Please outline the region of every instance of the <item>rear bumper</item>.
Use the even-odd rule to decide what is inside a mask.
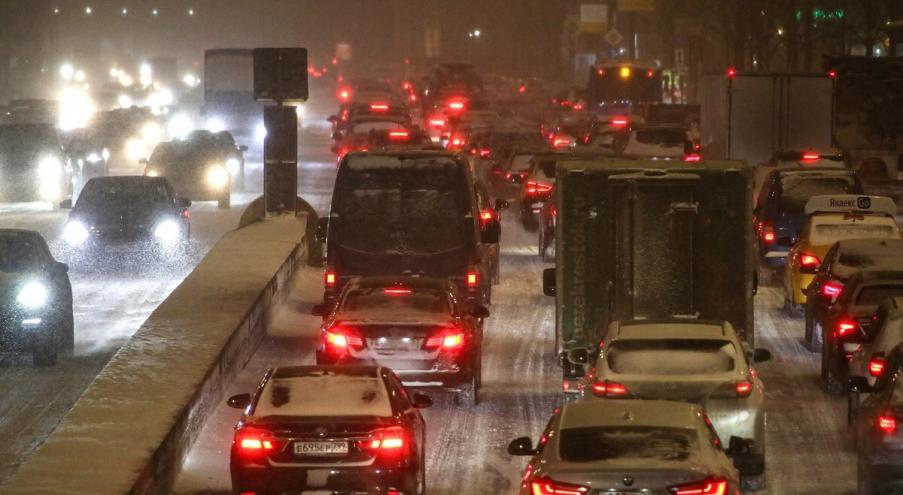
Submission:
[[[327,364],[358,365],[377,365],[389,367],[399,376],[405,386],[414,387],[426,387],[455,388],[465,385],[473,379],[473,371],[470,366],[471,358],[470,354],[463,353],[453,358],[448,358],[441,356],[437,359],[416,359],[396,360],[378,357],[374,359],[368,358],[363,359],[347,356],[337,357],[331,357],[321,352],[318,361]]]
[[[43,315],[16,315],[8,318],[0,324],[0,350],[19,351],[31,351],[43,345],[52,337],[53,323],[49,318]]]
[[[329,466],[315,468],[258,466],[233,466],[232,471],[233,489],[240,493],[247,492],[295,492],[307,489],[318,489],[330,491],[341,491],[359,493],[365,493],[369,495],[383,494],[390,490],[401,490],[406,477],[414,474],[412,469],[402,467],[394,468],[387,468],[379,466],[355,467]]]

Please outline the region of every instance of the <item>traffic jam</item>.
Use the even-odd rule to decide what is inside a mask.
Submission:
[[[0,419],[0,491],[52,432],[119,349],[227,232],[250,225],[278,184],[277,163],[298,170],[288,188],[307,209],[307,258],[292,279],[300,296],[282,301],[276,324],[292,329],[289,336],[271,333],[230,378],[212,416],[198,419],[186,460],[166,493],[182,495],[404,495],[445,494],[595,495],[903,494],[903,120],[903,6],[891,1],[757,4],[683,1],[531,2],[524,12],[496,0],[480,22],[481,2],[399,2],[393,6],[338,1],[333,5],[224,2],[246,16],[271,14],[272,34],[236,27],[235,18],[206,3],[163,2],[154,7],[41,1],[33,13],[0,5],[14,29],[0,40],[0,381],[7,381]],[[277,125],[258,98],[261,66],[254,46],[306,46],[306,63],[289,69],[305,81],[303,101],[286,106],[292,126]],[[736,35],[721,26],[710,36],[699,6],[743,22]],[[342,14],[379,26],[350,32]],[[288,142],[294,161],[272,154]],[[183,47],[170,38],[187,32]]]

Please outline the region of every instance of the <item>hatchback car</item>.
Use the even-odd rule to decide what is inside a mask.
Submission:
[[[0,351],[31,352],[35,366],[48,366],[56,364],[59,351],[71,351],[74,343],[73,307],[72,292],[67,266],[54,260],[42,236],[34,231],[10,229],[0,229],[0,294],[4,295],[0,303]]]
[[[509,455],[533,456],[523,474],[519,495],[645,494],[692,495],[739,495],[740,483],[738,472],[725,452],[721,441],[701,407],[697,405],[670,401],[635,401],[593,402],[583,401],[566,405],[556,410],[535,447],[529,437],[517,438],[508,445]],[[748,443],[735,436],[730,442],[730,453],[743,453]]]
[[[106,251],[147,251],[170,255],[188,246],[190,230],[189,200],[176,197],[173,188],[166,179],[157,177],[127,176],[93,178],[86,183],[70,215],[63,232],[64,239],[77,256],[89,256]]]
[[[482,320],[490,315],[485,307],[468,303],[459,293],[454,284],[444,279],[409,277],[373,277],[355,279],[345,286],[333,311],[322,305],[313,308],[315,314],[325,316],[317,352],[317,364],[376,364],[392,368],[408,386],[442,387],[456,390],[459,402],[471,406],[479,402],[478,391],[481,381],[482,343]]]
[[[754,440],[751,451],[743,456],[741,473],[745,487],[760,489],[764,486],[766,413],[764,387],[750,361],[761,362],[770,359],[770,353],[763,349],[749,351],[728,322],[636,321],[612,323],[597,356],[579,387],[580,394],[587,400],[636,399],[671,400],[697,403],[704,407],[717,433],[724,438],[735,436]]]
[[[431,405],[430,397],[420,394],[410,396],[392,371],[384,367],[362,366],[298,366],[274,368],[268,371],[255,393],[234,395],[228,401],[229,406],[245,410],[236,427],[231,448],[230,462],[233,490],[237,493],[296,493],[311,489],[329,492],[362,492],[389,495],[422,495],[425,487],[425,423],[418,409]]]
[[[852,354],[849,365],[849,375],[865,377],[870,385],[874,385],[877,379],[885,372],[887,356],[896,346],[903,342],[903,297],[890,297],[881,303],[875,313],[871,324],[870,339],[864,342]]]

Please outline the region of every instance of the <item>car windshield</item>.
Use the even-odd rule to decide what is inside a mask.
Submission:
[[[101,206],[121,206],[138,204],[165,203],[169,197],[165,183],[159,180],[149,180],[142,178],[132,178],[128,179],[118,178],[117,179],[97,180],[88,181],[78,199],[78,205]]]
[[[577,463],[610,460],[678,461],[684,461],[692,457],[699,447],[697,433],[692,429],[646,426],[605,426],[561,429],[559,455],[563,461]]]
[[[871,285],[861,288],[856,298],[856,305],[869,306],[876,306],[886,299],[903,296],[903,285],[887,284]]]
[[[466,219],[472,215],[465,169],[456,161],[447,157],[435,158],[399,158],[392,156],[352,156],[337,176],[332,211],[338,215],[337,237],[341,246],[365,253],[431,254],[459,249],[466,245],[471,236]]]
[[[781,210],[786,213],[803,213],[807,202],[814,196],[823,195],[853,194],[857,192],[854,180],[851,176],[838,175],[836,176],[822,176],[818,177],[806,176],[788,176],[783,178],[781,182],[782,188],[780,203]]]
[[[340,308],[340,312],[356,312],[403,313],[415,312],[437,314],[450,314],[447,295],[439,290],[409,289],[402,287],[387,287],[385,288],[377,288],[357,289],[348,293]]]
[[[638,339],[634,340],[617,340],[611,343],[606,357],[610,370],[619,374],[669,375],[693,375],[728,372],[735,370],[737,353],[733,343],[727,340],[701,339]]]
[[[31,236],[19,235],[0,234],[0,272],[15,273],[30,271],[40,266],[43,260],[44,246],[42,246],[39,240]]]

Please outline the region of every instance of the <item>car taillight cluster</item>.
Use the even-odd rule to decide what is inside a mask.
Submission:
[[[554,187],[550,184],[531,180],[526,183],[526,194],[531,197],[541,197],[548,196],[551,192]]]
[[[335,288],[337,281],[337,275],[335,271],[327,269],[324,274],[324,284],[326,288]]]
[[[859,327],[858,323],[851,319],[842,319],[837,322],[835,332],[835,336],[837,339],[846,337],[858,331]]]
[[[598,397],[615,398],[623,398],[628,396],[628,388],[622,384],[608,380],[603,381],[597,381],[593,383],[592,388],[593,394]]]
[[[275,439],[269,431],[251,427],[244,427],[236,432],[234,441],[243,456],[256,456],[263,455],[267,452],[271,452],[277,450],[279,446],[279,442]]]
[[[873,354],[868,364],[868,369],[871,376],[876,377],[880,377],[883,373],[886,366],[886,361],[884,353],[879,352]]]
[[[480,210],[480,216],[481,226],[484,227],[488,226],[495,218],[494,212],[491,210]]]
[[[554,137],[552,141],[553,146],[557,148],[569,147],[572,143],[571,139],[567,137]]]
[[[465,339],[464,334],[456,327],[448,327],[441,330],[435,334],[427,338],[423,346],[429,350],[443,349],[444,350],[457,350],[463,347]]]
[[[406,437],[405,430],[401,427],[391,427],[377,430],[370,434],[369,438],[359,441],[358,445],[361,450],[373,454],[399,454],[404,451]]]
[[[468,289],[475,289],[479,287],[479,273],[475,271],[469,271],[465,276],[465,284]]]
[[[728,484],[726,480],[718,476],[712,476],[701,481],[688,483],[669,487],[668,490],[672,495],[723,495],[727,494]]]
[[[589,487],[556,481],[548,477],[542,477],[536,479],[531,482],[531,491],[532,495],[581,495],[589,492]]]
[[[886,412],[880,415],[876,420],[876,426],[880,432],[889,435],[895,434],[897,430],[897,419],[895,415],[891,412]]]
[[[838,281],[834,280],[830,280],[824,284],[821,288],[821,295],[827,299],[833,304],[839,297],[842,293],[844,284]]]
[[[817,269],[821,263],[820,259],[816,255],[808,253],[803,252],[798,254],[797,257],[799,264],[802,269],[807,269],[813,271]]]
[[[325,335],[325,340],[328,347],[340,351],[344,350],[348,348],[361,349],[364,347],[364,341],[361,335],[351,328],[337,325],[335,325],[326,330]]]
[[[762,221],[758,223],[758,228],[759,234],[762,240],[765,244],[769,244],[775,241],[776,238],[772,222],[768,221]]]
[[[409,134],[407,130],[394,130],[389,132],[388,136],[390,140],[397,141],[404,141],[409,139]]]
[[[683,161],[686,162],[701,162],[702,160],[702,155],[698,153],[689,153],[684,156]]]

